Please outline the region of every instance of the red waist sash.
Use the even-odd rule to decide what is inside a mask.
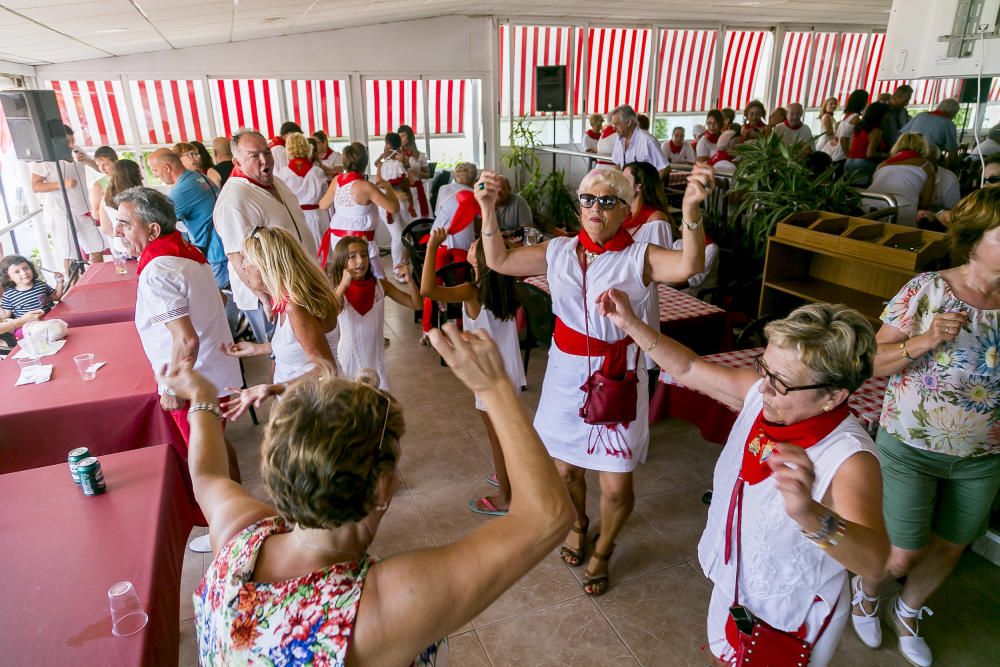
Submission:
[[[576,356],[605,356],[602,371],[606,376],[616,378],[623,377],[627,369],[627,356],[628,346],[633,342],[631,338],[627,337],[613,343],[591,337],[572,328],[564,323],[560,318],[556,317],[554,333],[554,340],[558,348],[565,353]]]

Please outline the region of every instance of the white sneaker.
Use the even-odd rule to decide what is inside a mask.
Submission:
[[[870,648],[878,649],[882,642],[882,631],[880,621],[878,616],[879,600],[877,596],[868,596],[861,587],[861,576],[855,576],[852,581],[852,588],[853,592],[851,618],[852,627],[861,642]],[[862,602],[874,602],[875,606],[871,613],[868,613]],[[853,609],[854,605],[859,607],[864,615],[856,615]]]
[[[212,550],[209,533],[192,540],[188,545],[188,548],[194,552],[201,553],[211,553]]]
[[[903,636],[905,631],[900,629],[899,624],[907,625],[900,619],[915,619],[919,622],[923,618],[924,612],[928,615],[933,615],[932,611],[926,606],[916,610],[909,607],[897,596],[893,604],[891,621],[890,625],[899,637],[899,649],[906,660],[917,667],[929,667],[932,663],[932,653],[924,638],[919,635],[919,626],[917,622],[912,635]]]

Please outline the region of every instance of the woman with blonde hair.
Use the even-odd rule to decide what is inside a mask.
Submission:
[[[838,99],[835,97],[829,97],[823,101],[820,110],[820,114],[819,118],[820,130],[815,139],[815,146],[819,149],[833,138],[836,130],[835,113],[838,107]]]
[[[314,235],[318,246],[329,225],[330,216],[328,211],[319,209],[319,202],[327,187],[327,177],[322,167],[312,160],[313,149],[308,139],[301,133],[295,132],[285,137],[285,147],[290,159],[286,165],[276,166],[275,173],[289,188],[298,201],[308,226]]]
[[[583,140],[583,148],[585,152],[596,153],[598,142],[601,138],[604,121],[603,115],[595,113],[588,116],[588,122],[589,128],[585,132]]]
[[[188,142],[179,142],[173,146],[172,150],[180,156],[182,164],[186,169],[200,173],[207,177],[218,191],[221,187],[222,180],[220,174],[214,169],[214,165],[208,152],[203,145],[199,146]]]
[[[704,234],[699,206],[715,182],[711,167],[696,164],[687,185],[682,210],[683,251],[675,251],[636,241],[625,227],[635,189],[619,170],[595,169],[585,176],[578,189],[581,231],[577,236],[557,237],[537,245],[508,250],[499,232],[495,206],[501,183],[494,173],[484,172],[474,190],[482,211],[482,240],[487,264],[493,271],[515,277],[547,275],[557,325],[534,424],[561,474],[576,509],[577,521],[559,554],[569,566],[583,565],[589,522],[586,505],[586,470],[599,471],[601,528],[583,578],[584,592],[591,596],[603,595],[609,587],[609,564],[616,538],[635,505],[631,473],[644,458],[648,444],[648,378],[645,364],[639,362],[641,349],[620,329],[598,314],[596,298],[610,287],[620,288],[636,309],[645,309],[651,282],[680,283],[704,268]],[[598,395],[608,379],[619,388],[612,396]]]
[[[242,341],[223,348],[229,356],[242,357],[272,354],[275,362],[272,383],[261,384],[247,389],[227,388],[237,394],[225,404],[226,417],[236,420],[251,403],[257,408],[267,397],[283,394],[289,381],[313,371],[318,363],[325,362],[339,369],[335,353],[341,332],[337,326],[338,303],[328,279],[313,259],[307,256],[296,239],[284,229],[257,227],[243,243],[242,254],[250,288],[270,295],[275,316],[275,330],[270,342],[261,343]]]
[[[896,199],[899,211],[895,223],[912,227],[916,225],[916,217],[918,209],[931,207],[935,196],[936,172],[934,165],[927,159],[928,148],[924,135],[908,132],[902,134],[893,146],[887,159],[880,163],[875,170],[869,190],[893,195]]]

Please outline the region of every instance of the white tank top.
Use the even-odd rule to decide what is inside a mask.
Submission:
[[[869,190],[895,195],[899,210],[897,224],[915,226],[918,203],[921,192],[926,183],[928,175],[921,166],[895,164],[881,167],[875,171]]]
[[[463,304],[463,331],[470,332],[476,330],[485,330],[496,343],[512,385],[518,390],[526,384],[525,373],[521,354],[516,321],[514,318],[506,321],[498,320],[492,312],[485,307],[481,307],[478,317],[474,319],[470,317],[465,306]]]
[[[381,389],[389,392],[389,377],[384,358],[384,314],[385,294],[381,284],[376,282],[374,303],[368,312],[362,315],[351,306],[350,302],[344,299],[337,330],[341,331],[338,358],[343,368],[345,377],[352,380],[356,379],[359,372],[364,369],[374,369],[378,375]]]
[[[334,197],[334,205],[335,211],[330,223],[331,229],[340,229],[356,231],[373,231],[378,219],[377,206],[371,202],[363,205],[357,203],[353,197],[353,187],[356,180],[345,185],[337,187]]]
[[[281,383],[291,381],[313,369],[314,365],[296,338],[289,318],[286,314],[283,318],[279,315],[271,342],[272,353],[275,359],[273,383]],[[325,334],[335,360],[337,359],[340,336],[340,327],[338,326]],[[338,361],[337,366],[337,374],[343,374]]]

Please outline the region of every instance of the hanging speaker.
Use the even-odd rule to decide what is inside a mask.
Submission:
[[[64,124],[60,115],[54,91],[48,90],[13,90],[0,92],[0,99],[18,160],[30,162],[46,161],[50,162],[71,157]]]
[[[979,95],[978,103],[987,103],[993,79],[989,77],[985,77],[978,85],[976,78],[966,78],[962,80],[959,102],[963,104],[977,104],[977,87]]]
[[[535,74],[536,106],[538,111],[555,112],[561,112],[566,111],[567,87],[567,69],[565,65],[557,65],[555,66],[537,66]]]

